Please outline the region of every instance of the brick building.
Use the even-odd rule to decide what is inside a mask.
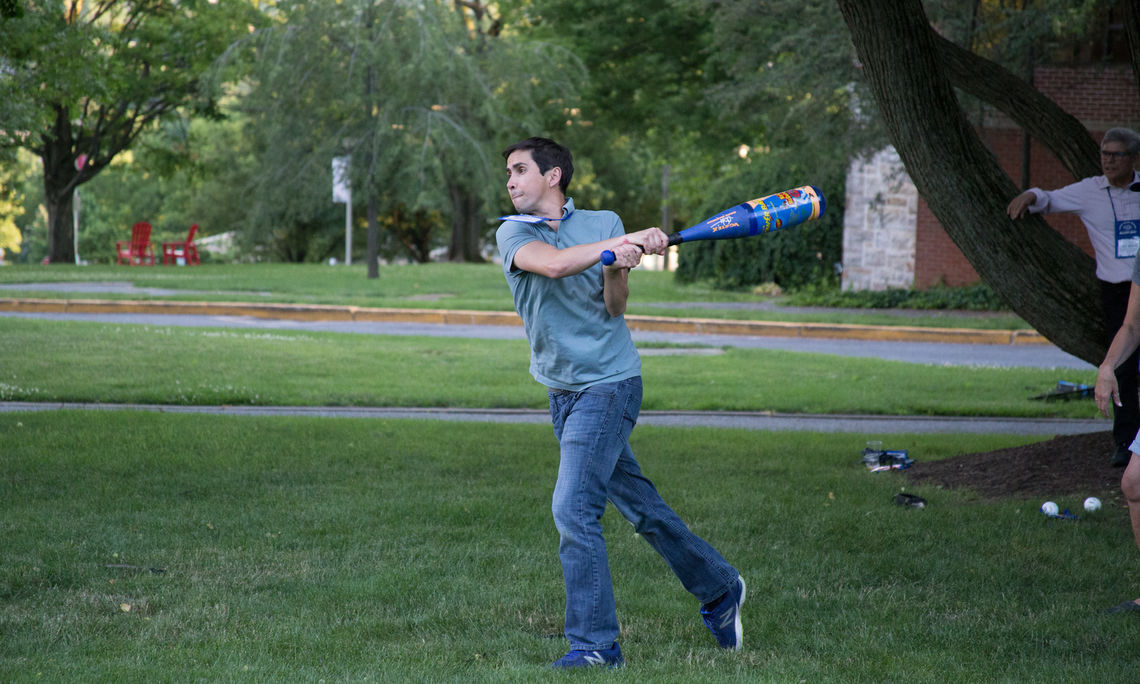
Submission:
[[[844,223],[843,290],[862,290],[895,287],[923,289],[939,284],[958,286],[978,282],[978,275],[939,224],[924,201],[918,196],[893,149],[889,148],[869,160],[856,160],[850,167],[847,180],[847,206]],[[1043,66],[1034,70],[1034,86],[1083,123],[1097,141],[1109,127],[1124,126],[1140,131],[1140,98],[1133,73],[1127,62],[1082,66]],[[1023,132],[1010,120],[1001,115],[988,118],[978,133],[1012,179],[1020,186],[1023,166]],[[1035,140],[1029,144],[1028,187],[1057,188],[1075,181],[1047,149]],[[1049,216],[1045,219],[1068,239],[1092,256],[1092,250],[1083,225],[1074,216]]]

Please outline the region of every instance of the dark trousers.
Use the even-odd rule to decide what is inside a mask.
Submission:
[[[1140,397],[1138,397],[1138,369],[1140,369],[1140,350],[1137,350],[1122,364],[1117,367],[1116,374],[1119,390],[1121,405],[1114,407],[1113,437],[1116,445],[1127,447],[1132,443],[1140,426]],[[1106,344],[1110,344],[1125,318],[1131,286],[1131,282],[1111,283],[1100,281],[1103,311],[1106,324]]]

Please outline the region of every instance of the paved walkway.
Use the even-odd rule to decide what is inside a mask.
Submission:
[[[782,414],[764,412],[652,411],[641,411],[638,424],[652,426],[730,428],[752,430],[876,434],[948,433],[1041,435],[1063,435],[1099,432],[1111,429],[1111,421],[1037,418],[1000,418]],[[406,419],[535,424],[550,425],[550,416],[545,410],[497,409],[408,408],[281,406],[199,406],[74,403],[0,402],[0,412],[75,410],[104,411],[144,411],[165,413],[246,416],[287,416]]]

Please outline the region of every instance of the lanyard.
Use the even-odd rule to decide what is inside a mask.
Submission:
[[[1111,193],[1111,186],[1105,188],[1108,195],[1114,219],[1114,223],[1118,222],[1119,220],[1116,215],[1114,203]],[[1140,181],[1136,181],[1129,185],[1129,190],[1140,193]]]
[[[556,221],[563,221],[569,219],[573,213],[572,211],[560,218],[552,218],[533,215],[521,214],[515,214],[500,216],[497,220],[508,221],[516,221],[524,223],[533,224]]]
[[[1128,259],[1135,258],[1140,249],[1140,223],[1136,219],[1121,221],[1115,211],[1115,205],[1111,193],[1111,187],[1106,188],[1109,198],[1114,220],[1113,232],[1114,230],[1115,255],[1116,259]]]
[[[572,209],[560,219],[554,219],[547,217],[538,217],[534,214],[506,214],[505,217],[499,217],[499,221],[518,221],[521,223],[544,223],[547,221],[564,221],[570,218],[574,214]]]

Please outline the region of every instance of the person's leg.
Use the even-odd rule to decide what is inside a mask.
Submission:
[[[1132,531],[1136,545],[1140,550],[1140,457],[1133,453],[1129,463],[1125,469],[1121,482],[1121,488],[1128,506]],[[1126,601],[1111,608],[1108,612],[1140,611],[1140,598],[1130,601]],[[1140,447],[1140,439],[1131,446],[1136,448]]]
[[[745,584],[737,571],[708,543],[690,530],[660,495],[651,481],[643,475],[627,440],[615,466],[608,487],[610,501],[634,527],[635,531],[655,549],[682,583],[701,603],[700,615],[722,648],[736,650],[742,646],[743,634],[740,609],[745,599]],[[640,377],[625,381],[636,391],[640,405],[641,384]]]
[[[740,574],[711,545],[691,531],[660,495],[651,481],[643,475],[631,449],[627,443],[619,459],[609,485],[609,497],[619,511],[633,525],[636,532],[658,552],[685,588],[703,604],[709,603],[725,594],[737,580]]]
[[[1131,455],[1129,446],[1135,438],[1140,427],[1140,396],[1138,384],[1138,368],[1140,368],[1140,350],[1135,350],[1117,369],[1115,374],[1118,383],[1121,406],[1114,406],[1113,425],[1113,436],[1116,448],[1112,458],[1112,464],[1121,467],[1127,464]],[[1100,280],[1102,299],[1102,306],[1106,329],[1106,344],[1109,344],[1123,323],[1126,312],[1131,286],[1131,282],[1119,283],[1108,283]]]
[[[550,392],[552,420],[561,449],[560,465],[552,503],[552,510],[560,538],[559,556],[562,564],[566,594],[565,633],[573,650],[607,650],[615,643],[619,631],[607,554],[601,523],[607,500],[607,484],[637,417],[640,399],[618,383],[608,383],[575,393],[554,391]]]
[[[1140,550],[1140,457],[1134,453],[1122,476],[1121,489],[1125,497],[1129,510],[1131,525],[1135,543]],[[1132,445],[1140,449],[1140,439]]]

